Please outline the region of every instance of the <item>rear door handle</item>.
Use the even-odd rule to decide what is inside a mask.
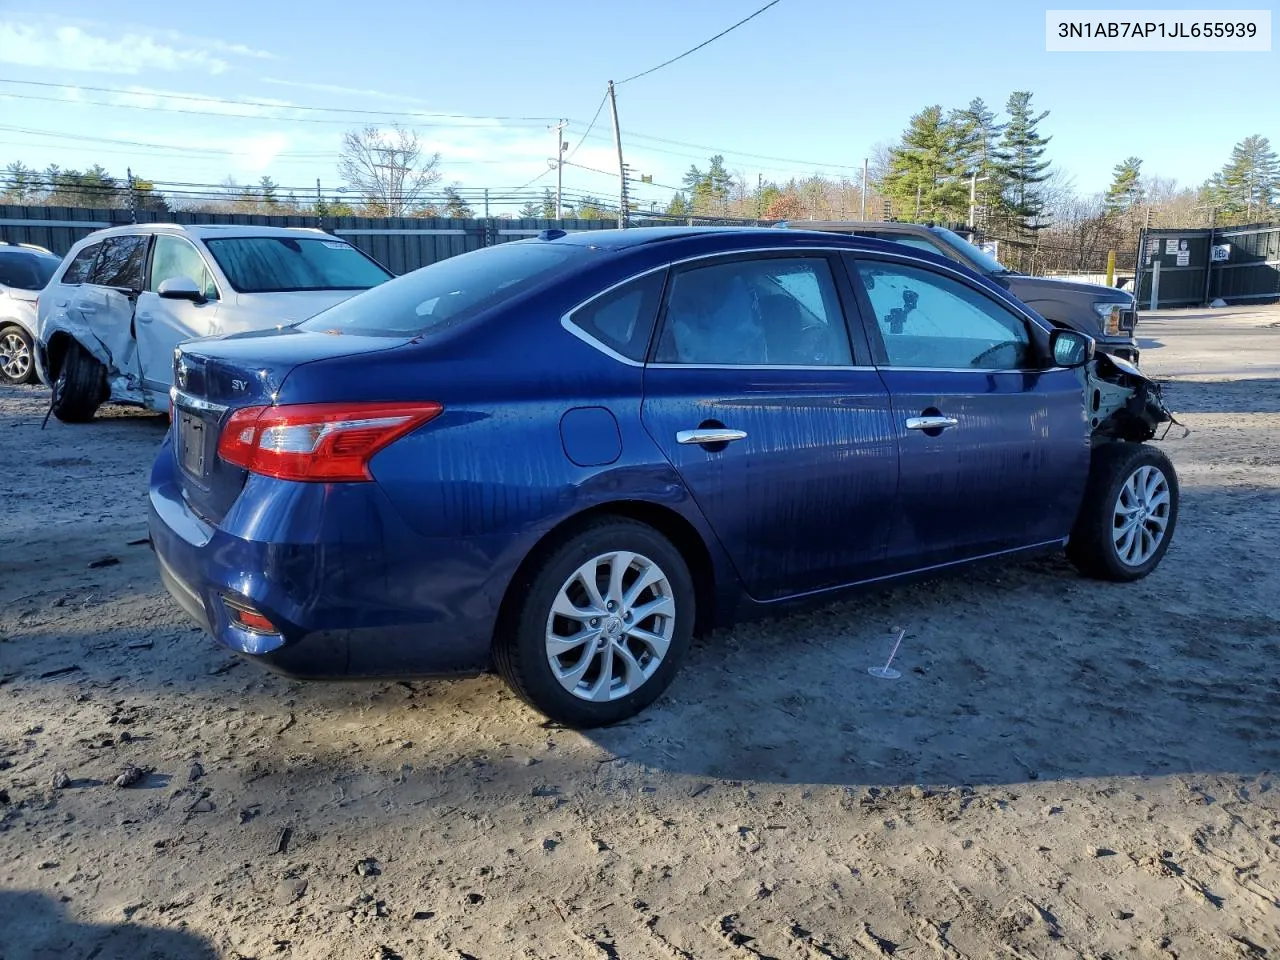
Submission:
[[[905,427],[910,430],[941,430],[957,426],[959,421],[955,418],[943,416],[920,416],[905,419]]]
[[[692,444],[696,445],[718,443],[726,443],[747,438],[745,431],[723,428],[704,428],[692,430],[684,430],[677,432],[676,438],[679,444]]]

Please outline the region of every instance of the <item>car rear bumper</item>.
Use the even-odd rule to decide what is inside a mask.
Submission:
[[[178,605],[222,646],[281,674],[308,679],[367,677],[435,677],[484,672],[490,665],[490,640],[501,593],[492,590],[492,564],[484,562],[484,551],[464,541],[433,540],[413,535],[384,503],[375,485],[357,485],[364,509],[352,510],[351,497],[328,496],[322,484],[294,484],[254,477],[244,493],[252,508],[230,514],[216,527],[195,514],[183,499],[170,442],[167,438],[153,467],[149,503],[149,530],[162,581]],[[247,630],[232,618],[235,608],[250,609],[270,620],[275,632]],[[321,518],[315,512],[336,504],[351,515]],[[298,510],[315,538],[305,542],[298,537]],[[326,531],[344,531],[327,539]]]

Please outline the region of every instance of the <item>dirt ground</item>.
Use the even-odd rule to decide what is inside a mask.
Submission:
[[[1265,957],[1280,954],[1280,373],[1280,306],[1250,310],[1166,313],[1143,321],[1144,368],[1169,381],[1168,397],[1193,433],[1165,441],[1183,482],[1183,513],[1168,559],[1150,579],[1128,587],[1087,582],[1057,559],[866,595],[813,613],[717,634],[697,646],[669,694],[632,723],[586,735],[547,726],[490,677],[449,683],[303,684],[278,678],[223,652],[188,623],[159,586],[144,532],[146,478],[162,419],[112,410],[89,426],[41,425],[48,392],[11,387],[0,394],[0,958],[650,958]],[[887,654],[894,625],[905,627],[897,681],[867,675]],[[115,784],[132,767],[142,779],[128,787]]]

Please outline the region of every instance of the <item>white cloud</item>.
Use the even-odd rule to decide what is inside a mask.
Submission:
[[[0,62],[29,67],[117,74],[137,74],[146,71],[191,72],[219,75],[231,68],[229,57],[263,57],[271,55],[239,45],[169,34],[171,42],[165,42],[143,32],[101,34],[77,25],[36,25],[0,20]]]
[[[429,106],[429,102],[420,98],[371,89],[351,87],[333,84],[284,80],[272,77],[261,77],[258,82],[270,85],[317,92],[360,97],[366,99]]]

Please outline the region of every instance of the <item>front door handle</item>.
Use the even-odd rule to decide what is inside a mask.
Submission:
[[[747,435],[745,431],[723,428],[704,428],[700,429],[678,431],[676,436],[678,444],[692,444],[699,445],[703,444],[724,443],[745,439]]]
[[[952,427],[957,426],[959,421],[955,418],[943,416],[921,416],[906,418],[905,425],[908,430],[942,430]]]

